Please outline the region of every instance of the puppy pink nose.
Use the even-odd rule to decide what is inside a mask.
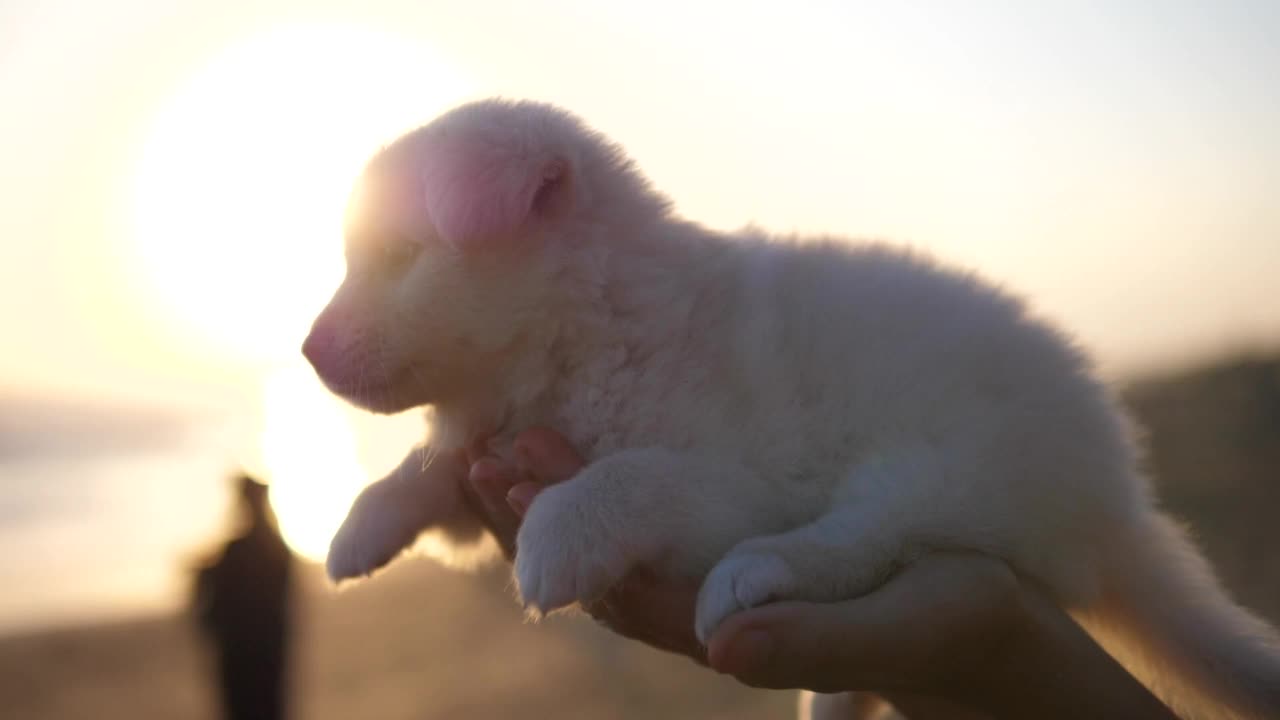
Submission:
[[[303,343],[301,352],[320,376],[324,377],[331,372],[335,354],[334,333],[317,322]]]

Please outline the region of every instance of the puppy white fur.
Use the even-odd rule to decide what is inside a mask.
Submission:
[[[1280,708],[1280,666],[1270,630],[1230,602],[1181,531],[1156,511],[1125,416],[1071,343],[993,285],[910,252],[884,246],[713,232],[676,216],[618,148],[563,111],[539,104],[490,101],[460,107],[387,147],[369,163],[348,213],[346,279],[315,325],[303,349],[331,390],[366,408],[387,412],[428,405],[434,415],[431,439],[390,476],[365,490],[333,542],[327,568],[335,579],[369,574],[430,529],[442,529],[461,544],[484,538],[459,489],[466,470],[456,451],[478,435],[508,458],[515,433],[536,424],[558,428],[591,462],[578,476],[537,496],[519,533],[515,572],[524,602],[544,613],[600,594],[638,563],[703,581],[695,627],[704,640],[730,613],[778,599],[829,601],[865,594],[912,557],[941,547],[987,552],[1037,581],[1179,711],[1195,717],[1262,717]]]

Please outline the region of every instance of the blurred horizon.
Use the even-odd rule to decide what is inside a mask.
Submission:
[[[185,567],[227,527],[227,476],[242,467],[271,479],[282,527],[294,548],[312,559],[359,485],[394,465],[423,428],[416,414],[379,418],[345,407],[318,387],[295,349],[342,271],[338,220],[347,188],[368,152],[458,101],[496,95],[560,103],[624,146],[683,216],[723,230],[755,224],[772,231],[879,238],[911,244],[1002,283],[1089,348],[1110,380],[1130,381],[1239,355],[1280,351],[1274,284],[1280,273],[1280,93],[1280,5],[1261,1],[1163,4],[1158,13],[1142,3],[736,3],[604,5],[580,2],[268,2],[11,0],[0,7],[0,327],[8,333],[0,367],[0,575],[13,591],[0,601],[0,633],[171,609],[183,601]]]

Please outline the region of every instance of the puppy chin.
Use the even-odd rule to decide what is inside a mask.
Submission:
[[[377,393],[364,393],[360,394],[343,396],[350,402],[360,408],[374,413],[388,415],[399,413],[419,406],[425,403],[410,400],[392,395]]]
[[[357,407],[378,414],[394,414],[427,404],[426,400],[421,399],[412,387],[407,387],[405,383],[395,383],[375,384],[363,383],[358,386],[349,387],[338,384],[325,382],[328,389]]]

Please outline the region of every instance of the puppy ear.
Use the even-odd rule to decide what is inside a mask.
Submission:
[[[444,241],[457,248],[463,248],[487,240],[510,236],[532,221],[555,214],[565,204],[569,181],[569,165],[565,160],[546,152],[461,142],[445,142],[436,147],[425,170],[424,187],[426,209],[437,232]]]

